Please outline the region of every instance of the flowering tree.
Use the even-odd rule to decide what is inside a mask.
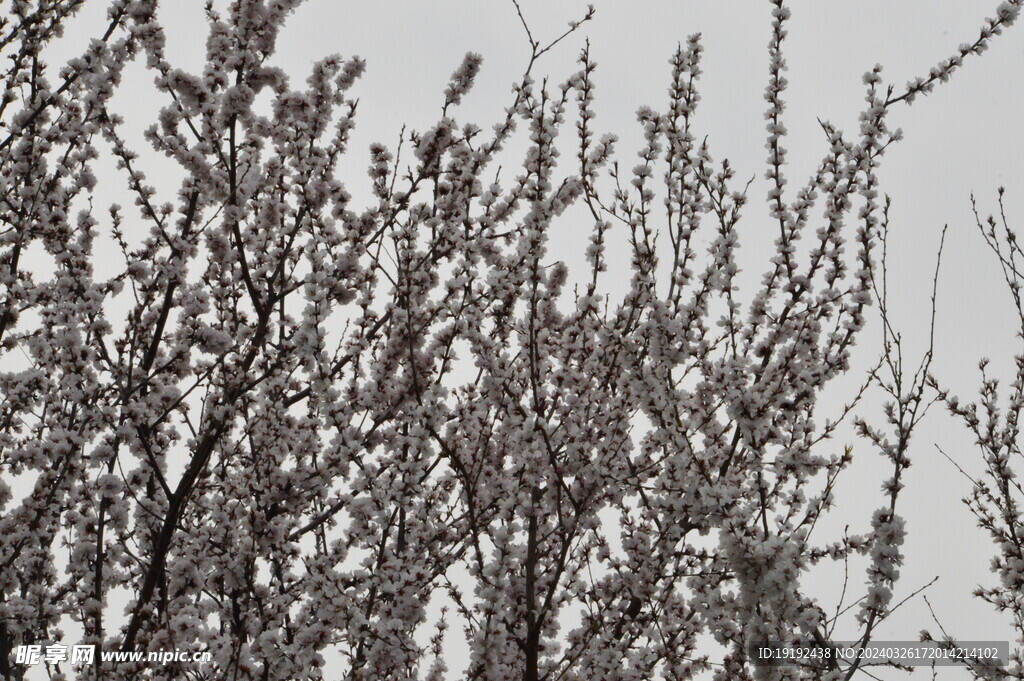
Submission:
[[[961,421],[973,436],[983,458],[983,475],[975,479],[958,466],[972,484],[971,492],[963,500],[995,544],[997,551],[992,563],[992,570],[999,578],[998,585],[978,588],[973,594],[989,603],[998,612],[1008,615],[1018,642],[1024,641],[1024,602],[1022,598],[1022,571],[1024,567],[1024,548],[1021,543],[1024,532],[1021,515],[1024,493],[1019,482],[1019,464],[1015,461],[1021,454],[1020,418],[1024,403],[1024,353],[1014,356],[1015,370],[1006,386],[988,370],[989,360],[982,360],[979,365],[982,379],[976,402],[965,403],[947,389],[935,378],[931,379],[949,411]],[[1003,201],[1004,188],[998,190],[998,215],[982,218],[972,197],[976,226],[998,263],[1015,307],[1019,338],[1024,340],[1024,300],[1022,294],[1021,248],[1016,233],[1009,223]],[[1024,679],[1024,660],[1019,647],[1011,653],[1005,678]],[[938,622],[945,645],[953,644],[955,632],[949,632]],[[984,667],[972,667],[975,678],[986,678]]]
[[[887,460],[886,499],[862,534],[820,542],[811,534],[854,450],[821,453],[841,421],[853,414],[863,389],[833,421],[818,421],[818,398],[828,382],[846,371],[872,301],[885,302],[877,246],[889,222],[875,169],[900,132],[887,124],[890,111],[931,91],[1017,18],[1020,2],[1003,2],[976,39],[902,90],[884,84],[879,66],[865,76],[866,104],[855,136],[823,123],[828,149],[817,170],[794,195],[784,174],[785,3],[774,0],[767,90],[768,214],[779,233],[759,287],[742,292],[736,282],[737,227],[748,193],[695,133],[702,44],[694,35],[671,58],[668,108],[639,110],[646,141],[633,171],[619,169],[613,135],[599,136],[593,109],[596,64],[583,48],[578,71],[559,85],[534,79],[537,61],[593,17],[592,9],[551,42],[535,38],[521,12],[530,58],[504,117],[490,131],[456,120],[456,110],[481,69],[481,57],[468,54],[444,91],[438,123],[371,150],[369,206],[355,206],[337,173],[358,109],[349,91],[365,67],[359,58],[325,57],[298,90],[272,60],[279,30],[299,0],[237,0],[223,13],[207,5],[206,65],[200,74],[183,71],[168,61],[155,0],[115,0],[105,33],[51,79],[44,54],[82,1],[10,2],[1,49],[10,57],[3,100],[0,329],[4,366],[0,379],[0,673],[22,679],[14,647],[60,640],[69,624],[103,651],[188,650],[212,652],[209,663],[56,663],[53,672],[80,678],[621,679],[851,678],[859,668],[755,667],[746,648],[756,640],[829,642],[840,620],[801,588],[801,576],[821,561],[867,554],[866,594],[852,614],[863,642],[891,611],[905,529],[896,509],[912,433],[925,408],[929,352],[916,376],[904,377],[897,336],[887,333],[884,358],[866,380],[893,397],[881,426],[857,418],[856,429]],[[110,103],[127,63],[144,60],[165,103],[145,138],[181,169],[178,187],[151,184]],[[586,272],[570,272],[546,246],[573,203],[592,218]],[[136,205],[94,211],[89,196],[99,155],[111,154]],[[626,247],[633,258],[628,281],[607,281],[607,249]],[[514,178],[495,172],[516,142],[527,147]],[[121,261],[99,263],[97,243],[114,244]],[[466,661],[448,654],[460,633],[470,648]]]

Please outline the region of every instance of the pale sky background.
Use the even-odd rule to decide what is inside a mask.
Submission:
[[[973,190],[983,211],[994,210],[997,186],[1006,185],[1009,217],[1024,231],[1024,88],[1024,25],[1017,25],[930,96],[892,111],[889,124],[902,127],[907,136],[884,157],[880,175],[884,191],[892,196],[891,305],[909,348],[920,350],[927,339],[931,278],[942,225],[950,225],[940,280],[935,374],[966,398],[978,384],[977,360],[991,356],[995,373],[1006,377],[1016,348],[1012,303],[993,259],[974,226],[969,197]],[[741,229],[742,259],[753,277],[764,269],[774,231],[764,204],[764,118],[770,7],[766,0],[643,0],[620,2],[595,0],[597,17],[543,58],[534,71],[559,83],[575,70],[574,61],[587,37],[595,61],[597,128],[619,134],[618,153],[624,167],[633,167],[640,137],[634,114],[641,104],[664,108],[671,52],[692,33],[701,32],[705,49],[697,137],[707,134],[715,160],[728,158],[741,179],[757,175]],[[313,61],[331,53],[366,58],[368,70],[353,92],[361,99],[350,155],[341,164],[342,179],[357,199],[367,194],[366,149],[375,140],[393,147],[402,124],[418,130],[437,120],[447,79],[468,50],[483,55],[483,69],[456,117],[490,128],[511,101],[510,88],[527,63],[528,47],[511,0],[459,0],[363,2],[307,0],[282,33],[276,62],[301,85]],[[827,119],[854,135],[863,99],[862,74],[877,62],[885,67],[882,78],[899,86],[953,53],[959,43],[973,40],[998,3],[993,0],[795,0],[785,48],[790,84],[786,97],[790,183],[799,187],[827,148],[817,119]],[[987,568],[995,549],[960,502],[970,484],[936,449],[937,444],[968,470],[977,470],[980,455],[963,429],[936,406],[917,433],[900,508],[908,524],[907,558],[896,600],[940,576],[926,594],[949,632],[964,640],[1010,639],[1007,623],[971,594],[975,586],[996,581]],[[849,523],[853,532],[864,531],[879,501],[880,457],[852,438],[859,458],[840,486],[839,504],[819,540]],[[198,72],[204,60],[206,27],[200,0],[166,1],[160,15],[168,29],[168,51],[177,67]],[[146,149],[140,134],[164,104],[142,67],[132,66],[112,107],[127,118],[136,149]],[[585,12],[585,2],[522,0],[521,6],[538,40],[554,37]],[[937,629],[920,597],[904,606],[875,632],[878,639],[913,640],[922,628]],[[573,229],[570,218],[551,246],[552,258],[580,264],[590,222]],[[162,201],[174,200],[178,176],[167,160],[148,155],[144,169]],[[79,52],[105,19],[98,11],[81,15],[59,46],[69,56]],[[103,170],[96,195],[97,215],[115,199],[128,207],[120,181],[105,187]],[[811,577],[809,587],[829,595],[841,584],[841,568]],[[876,355],[878,334],[874,329],[859,347],[862,366]],[[967,678],[955,669],[943,669],[939,679]],[[878,403],[865,405],[864,415],[878,417]],[[863,583],[863,572],[851,573],[851,589]],[[931,677],[921,669],[912,678]]]

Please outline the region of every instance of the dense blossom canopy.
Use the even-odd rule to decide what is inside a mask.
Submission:
[[[13,648],[62,640],[116,650],[210,650],[208,663],[58,665],[52,678],[113,679],[591,680],[851,678],[858,667],[757,667],[748,656],[752,641],[826,642],[842,619],[866,642],[893,608],[905,531],[898,504],[912,431],[937,393],[926,353],[917,372],[905,372],[897,334],[887,331],[884,357],[840,414],[822,414],[817,396],[850,367],[852,350],[876,302],[888,325],[879,251],[889,221],[876,170],[900,131],[888,124],[891,111],[931,92],[1017,18],[1021,0],[1003,2],[975,40],[902,89],[886,84],[880,66],[868,71],[858,129],[850,133],[823,122],[827,148],[815,172],[795,189],[785,176],[786,3],[774,0],[768,49],[766,218],[778,237],[754,289],[739,290],[737,226],[748,207],[747,188],[697,131],[702,45],[695,34],[670,57],[667,103],[638,109],[644,142],[632,171],[618,165],[615,135],[600,133],[593,109],[596,65],[584,47],[576,71],[559,84],[536,75],[544,53],[570,43],[593,9],[552,42],[537,38],[524,19],[530,58],[502,119],[488,129],[457,120],[458,106],[483,71],[481,55],[468,54],[438,98],[442,116],[424,131],[403,131],[398,146],[372,145],[369,179],[338,174],[358,112],[351,90],[365,69],[362,59],[327,56],[298,84],[273,63],[278,33],[300,0],[235,0],[226,11],[207,6],[206,66],[192,74],[170,63],[155,0],[113,0],[107,28],[81,56],[55,68],[45,55],[83,0],[9,0],[0,26],[4,91],[0,115],[0,676],[21,679]],[[1003,491],[980,485],[972,503],[999,541],[1002,586],[983,595],[1021,617],[1021,522],[1006,462],[1024,389],[1019,375],[1010,422],[986,427],[975,409],[947,400],[977,431]],[[861,533],[822,538],[813,532],[854,449],[834,450],[829,438],[844,421],[853,422],[867,456],[883,455],[885,504],[856,520]],[[109,103],[132,62],[145,63],[163,100],[145,140],[181,170],[174,201],[164,203]],[[838,609],[805,593],[800,579],[813,565],[865,556],[868,572],[850,584],[861,591]],[[586,272],[570,272],[547,247],[570,206],[587,216]],[[135,206],[92,206],[100,156],[112,156]],[[889,394],[883,423],[856,418],[857,402],[871,385]],[[625,279],[613,280],[606,266],[610,247],[627,247],[632,263]],[[370,186],[368,205],[356,205],[342,181]],[[1001,260],[1018,282],[1014,240]],[[97,259],[100,242],[114,244],[119,261]],[[513,172],[498,168],[518,148],[526,149]],[[449,654],[456,639],[469,648],[465,660]]]

